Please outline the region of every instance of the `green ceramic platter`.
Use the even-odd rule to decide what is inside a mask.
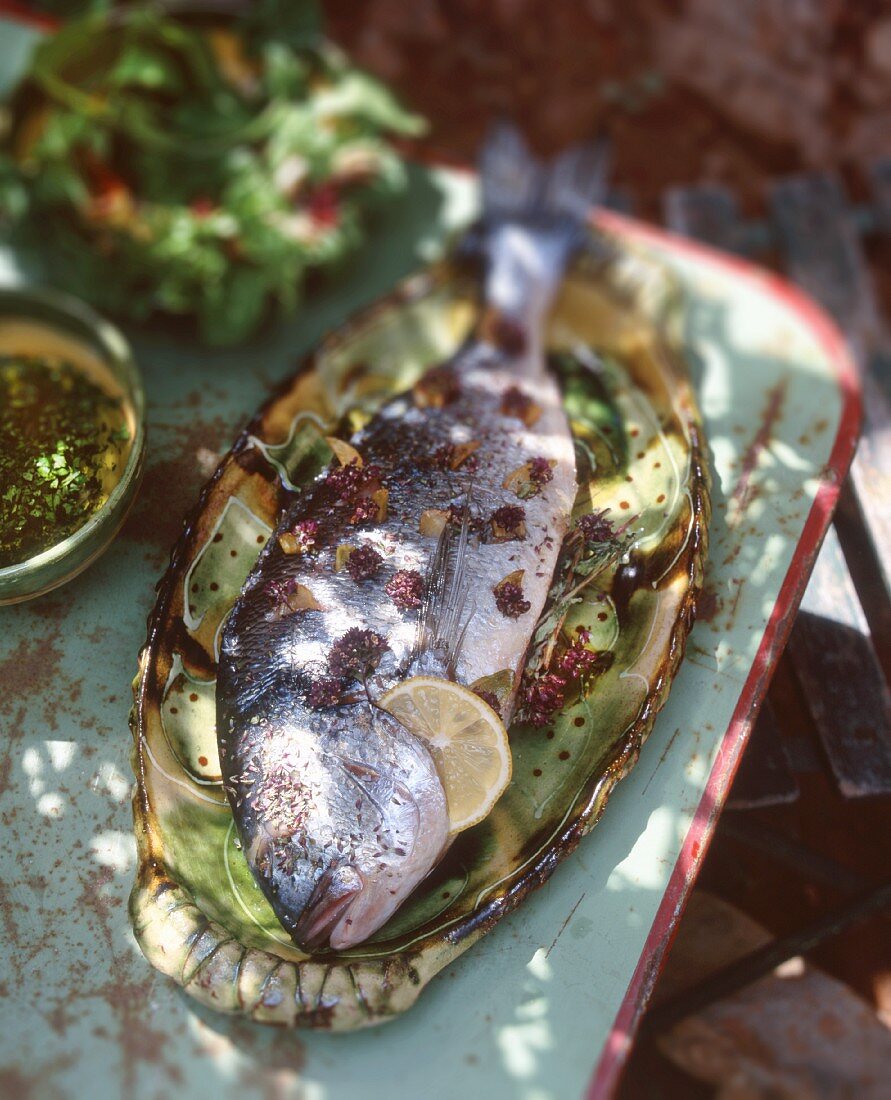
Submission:
[[[279,1024],[348,1029],[379,1022],[407,1009],[433,975],[468,947],[544,880],[599,818],[616,783],[632,768],[681,659],[702,574],[709,506],[701,427],[673,331],[674,283],[658,264],[598,237],[564,284],[549,330],[548,347],[574,431],[579,468],[578,515],[604,508],[616,527],[626,527],[627,551],[572,600],[563,629],[586,626],[595,648],[611,652],[612,663],[547,729],[516,723],[510,729],[514,779],[488,819],[460,836],[442,863],[374,939],[348,952],[307,957],[292,944],[254,881],[239,846],[221,780],[215,733],[215,668],[221,624],[291,494],[321,471],[332,458],[325,435],[345,435],[383,402],[458,349],[478,315],[476,284],[447,261],[418,274],[327,337],[246,428],[219,466],[185,525],[158,593],[136,682],[133,716],[138,876],[129,907],[137,939],[148,958],[198,1000],[224,1011]]]

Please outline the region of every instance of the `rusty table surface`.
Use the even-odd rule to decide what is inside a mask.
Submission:
[[[33,603],[0,610],[0,895],[3,923],[0,1090],[2,1096],[199,1097],[456,1095],[540,1098],[604,1093],[613,1081],[720,809],[776,657],[783,645],[853,449],[857,418],[855,388],[847,354],[835,330],[811,304],[779,280],[604,213],[603,226],[653,250],[673,266],[685,285],[687,333],[714,461],[714,517],[706,602],[670,699],[634,771],[614,795],[603,821],[540,891],[435,981],[408,1016],[373,1031],[344,1036],[275,1031],[213,1014],[190,1001],[141,959],[127,924],[126,901],[133,873],[127,716],[132,678],[155,583],[196,491],[242,423],[318,335],[436,252],[448,231],[466,222],[476,201],[470,177],[416,170],[409,199],[393,212],[338,289],[314,300],[312,312],[238,351],[209,352],[160,332],[131,332],[149,391],[149,473],[133,514],[109,552],[76,582]],[[0,282],[31,278],[15,255],[1,253]],[[27,48],[26,35],[3,28],[0,59]]]

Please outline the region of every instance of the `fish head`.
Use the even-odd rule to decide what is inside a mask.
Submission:
[[[365,702],[318,711],[301,710],[283,722],[267,724],[259,751],[252,754],[254,780],[249,798],[242,801],[239,827],[248,861],[284,927],[301,948],[342,950],[362,942],[379,929],[436,864],[449,841],[449,823],[444,789],[427,747],[389,714]]]

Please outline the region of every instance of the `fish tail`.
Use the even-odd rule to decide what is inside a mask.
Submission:
[[[608,148],[605,137],[570,147],[547,163],[534,158],[517,128],[507,123],[496,124],[483,148],[480,160],[482,199],[481,247],[488,264],[485,292],[488,306],[500,316],[527,326],[546,311],[573,253],[586,244],[591,209],[604,196],[609,159]]]
[[[499,122],[492,129],[482,149],[479,166],[481,183],[484,223],[509,220],[538,224],[564,223],[584,227],[588,220],[592,206],[603,198],[609,164],[609,149],[606,137],[602,135],[592,141],[575,144],[547,162],[540,161],[530,151],[517,127],[507,122]]]

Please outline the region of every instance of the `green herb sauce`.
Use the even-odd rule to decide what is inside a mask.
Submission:
[[[61,357],[0,354],[0,568],[21,563],[70,536],[104,505],[123,472],[131,444],[131,434],[122,400],[105,392],[80,369]]]

